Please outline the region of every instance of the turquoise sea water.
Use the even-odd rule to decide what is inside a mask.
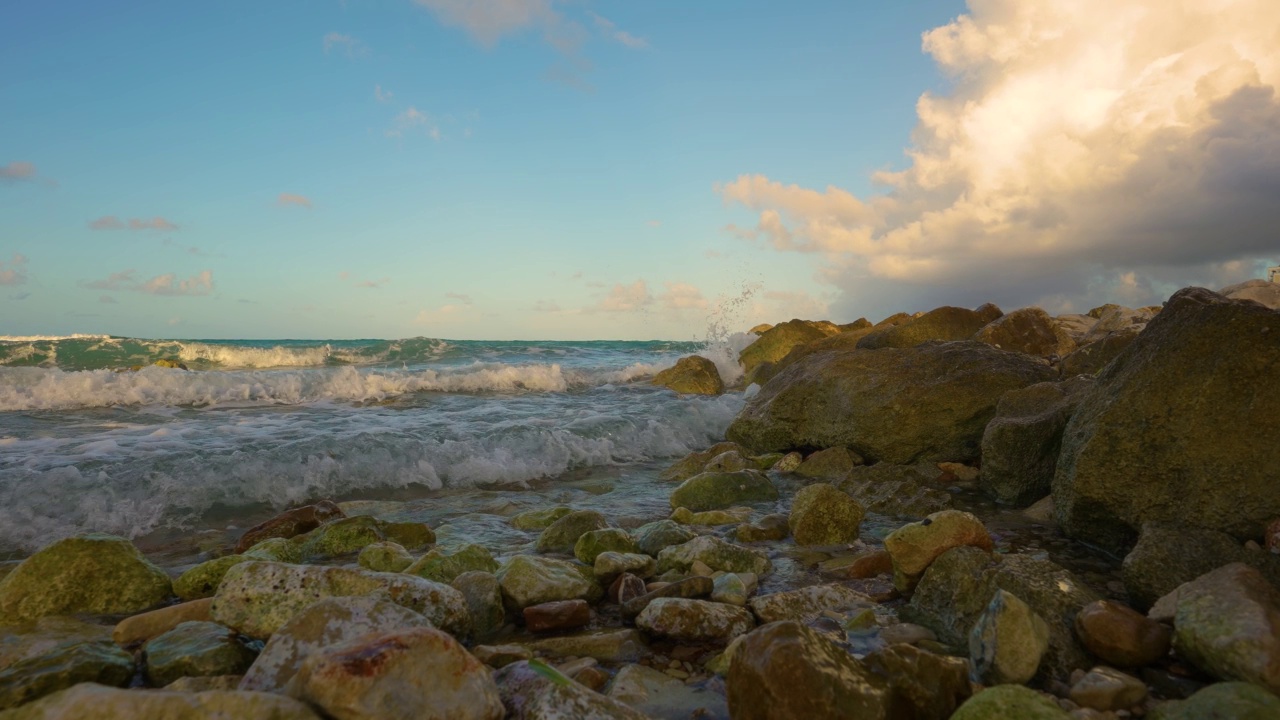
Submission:
[[[740,392],[716,398],[682,397],[646,382],[655,372],[696,351],[713,358],[730,380],[740,372],[734,359],[744,335],[713,343],[647,342],[484,342],[413,338],[397,340],[151,340],[97,336],[62,338],[0,338],[0,557],[21,555],[56,538],[94,529],[141,539],[186,532],[324,497],[343,499],[458,497],[458,492],[543,487],[652,469],[718,440],[744,400]],[[190,371],[153,366],[158,359],[178,360]]]

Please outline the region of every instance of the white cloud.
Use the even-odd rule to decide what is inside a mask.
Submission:
[[[414,107],[410,107],[400,113],[393,119],[392,124],[384,133],[387,137],[403,138],[405,134],[420,131],[432,139],[437,141],[441,140],[441,133],[439,128],[430,116]]]
[[[653,302],[653,298],[649,291],[646,283],[642,280],[638,280],[629,285],[616,284],[604,298],[595,306],[595,310],[607,312],[631,312],[645,308]]]
[[[551,9],[551,0],[414,0],[417,4],[427,8],[445,25],[462,28],[478,42],[486,46],[493,46],[502,36],[515,33],[536,25],[551,27],[561,22],[561,17]]]
[[[709,303],[698,288],[688,283],[676,282],[663,282],[667,290],[657,298],[664,309],[676,311],[691,309],[704,310],[709,307]]]
[[[81,281],[80,286],[90,289],[114,291],[130,291],[163,296],[201,296],[208,295],[215,289],[211,270],[205,270],[187,279],[179,279],[175,273],[166,273],[141,282],[135,281],[136,271],[129,269],[111,274],[103,280],[91,281]],[[108,302],[105,297],[101,296],[100,302]]]
[[[25,256],[16,252],[8,262],[0,261],[0,285],[7,286],[12,286],[24,284],[28,281],[28,276],[25,270],[28,260]]]
[[[37,179],[37,171],[35,165],[29,162],[23,161],[14,161],[0,167],[0,181],[28,181]]]
[[[874,176],[886,192],[864,199],[836,187],[814,190],[748,174],[716,187],[723,199],[756,212],[755,226],[728,230],[781,251],[821,254],[820,279],[841,289],[839,305],[852,315],[937,304],[975,304],[987,299],[1014,306],[1047,299],[1078,304],[1124,296],[1134,303],[1153,302],[1179,284],[1210,281],[1232,262],[1247,270],[1280,250],[1280,53],[1275,52],[1280,5],[1270,0],[1079,0],[1067,3],[971,0],[969,14],[924,35],[923,47],[955,82],[948,95],[923,94],[906,169]]]
[[[153,230],[166,231],[177,231],[180,227],[165,218],[159,216],[148,219],[131,218],[126,222],[113,215],[100,217],[88,223],[91,230],[120,230],[127,229],[133,231]]]
[[[461,321],[467,313],[468,307],[453,304],[445,304],[433,310],[421,309],[412,321],[416,324],[422,325],[447,324]]]
[[[375,99],[379,102],[388,102],[395,96],[392,92],[384,90],[381,85],[375,85],[375,94],[374,92]]]
[[[627,47],[634,49],[643,49],[648,47],[648,42],[643,38],[634,35],[628,32],[618,29],[615,23],[593,12],[587,11],[600,31],[607,37]]]
[[[301,195],[289,193],[280,193],[277,199],[277,205],[284,206],[293,205],[308,208],[312,208],[312,201],[306,197]]]
[[[367,49],[362,42],[350,35],[336,32],[330,32],[323,37],[322,41],[325,53],[328,54],[335,49],[340,50],[345,53],[347,57],[355,57],[367,54]]]

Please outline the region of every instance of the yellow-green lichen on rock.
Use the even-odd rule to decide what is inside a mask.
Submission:
[[[16,623],[51,615],[76,613],[107,614],[135,613],[165,601],[172,595],[171,581],[164,571],[150,562],[126,539],[103,534],[88,534],[58,541],[42,549],[24,561],[0,582],[0,623]]]
[[[468,544],[454,549],[434,548],[405,569],[402,572],[438,582],[451,583],[460,575],[467,572],[478,571],[493,573],[498,569],[498,563],[484,546],[476,544]]]

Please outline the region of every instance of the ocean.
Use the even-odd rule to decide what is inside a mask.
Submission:
[[[608,506],[609,515],[666,517],[668,488],[656,475],[676,458],[717,442],[745,400],[742,391],[715,397],[681,396],[647,382],[657,371],[694,352],[713,358],[727,382],[742,376],[735,356],[754,336],[739,334],[703,342],[490,342],[413,338],[394,340],[161,340],[104,336],[0,337],[0,559],[20,558],[58,538],[92,530],[133,538],[143,550],[183,563],[281,509],[328,497],[346,503],[347,512],[429,521],[443,541],[526,542],[507,528],[505,518],[517,510],[551,505]],[[155,366],[162,359],[177,360],[190,370]]]

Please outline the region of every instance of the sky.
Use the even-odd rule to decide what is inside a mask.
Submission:
[[[187,338],[703,339],[712,333],[798,317],[843,322],[947,305],[1042,306],[1052,312],[1080,312],[1105,302],[1155,304],[1185,284],[1217,287],[1262,275],[1280,256],[1280,8],[1274,0],[915,0],[909,3],[562,0],[308,0],[98,3],[51,0],[0,8],[0,335],[87,333]]]

